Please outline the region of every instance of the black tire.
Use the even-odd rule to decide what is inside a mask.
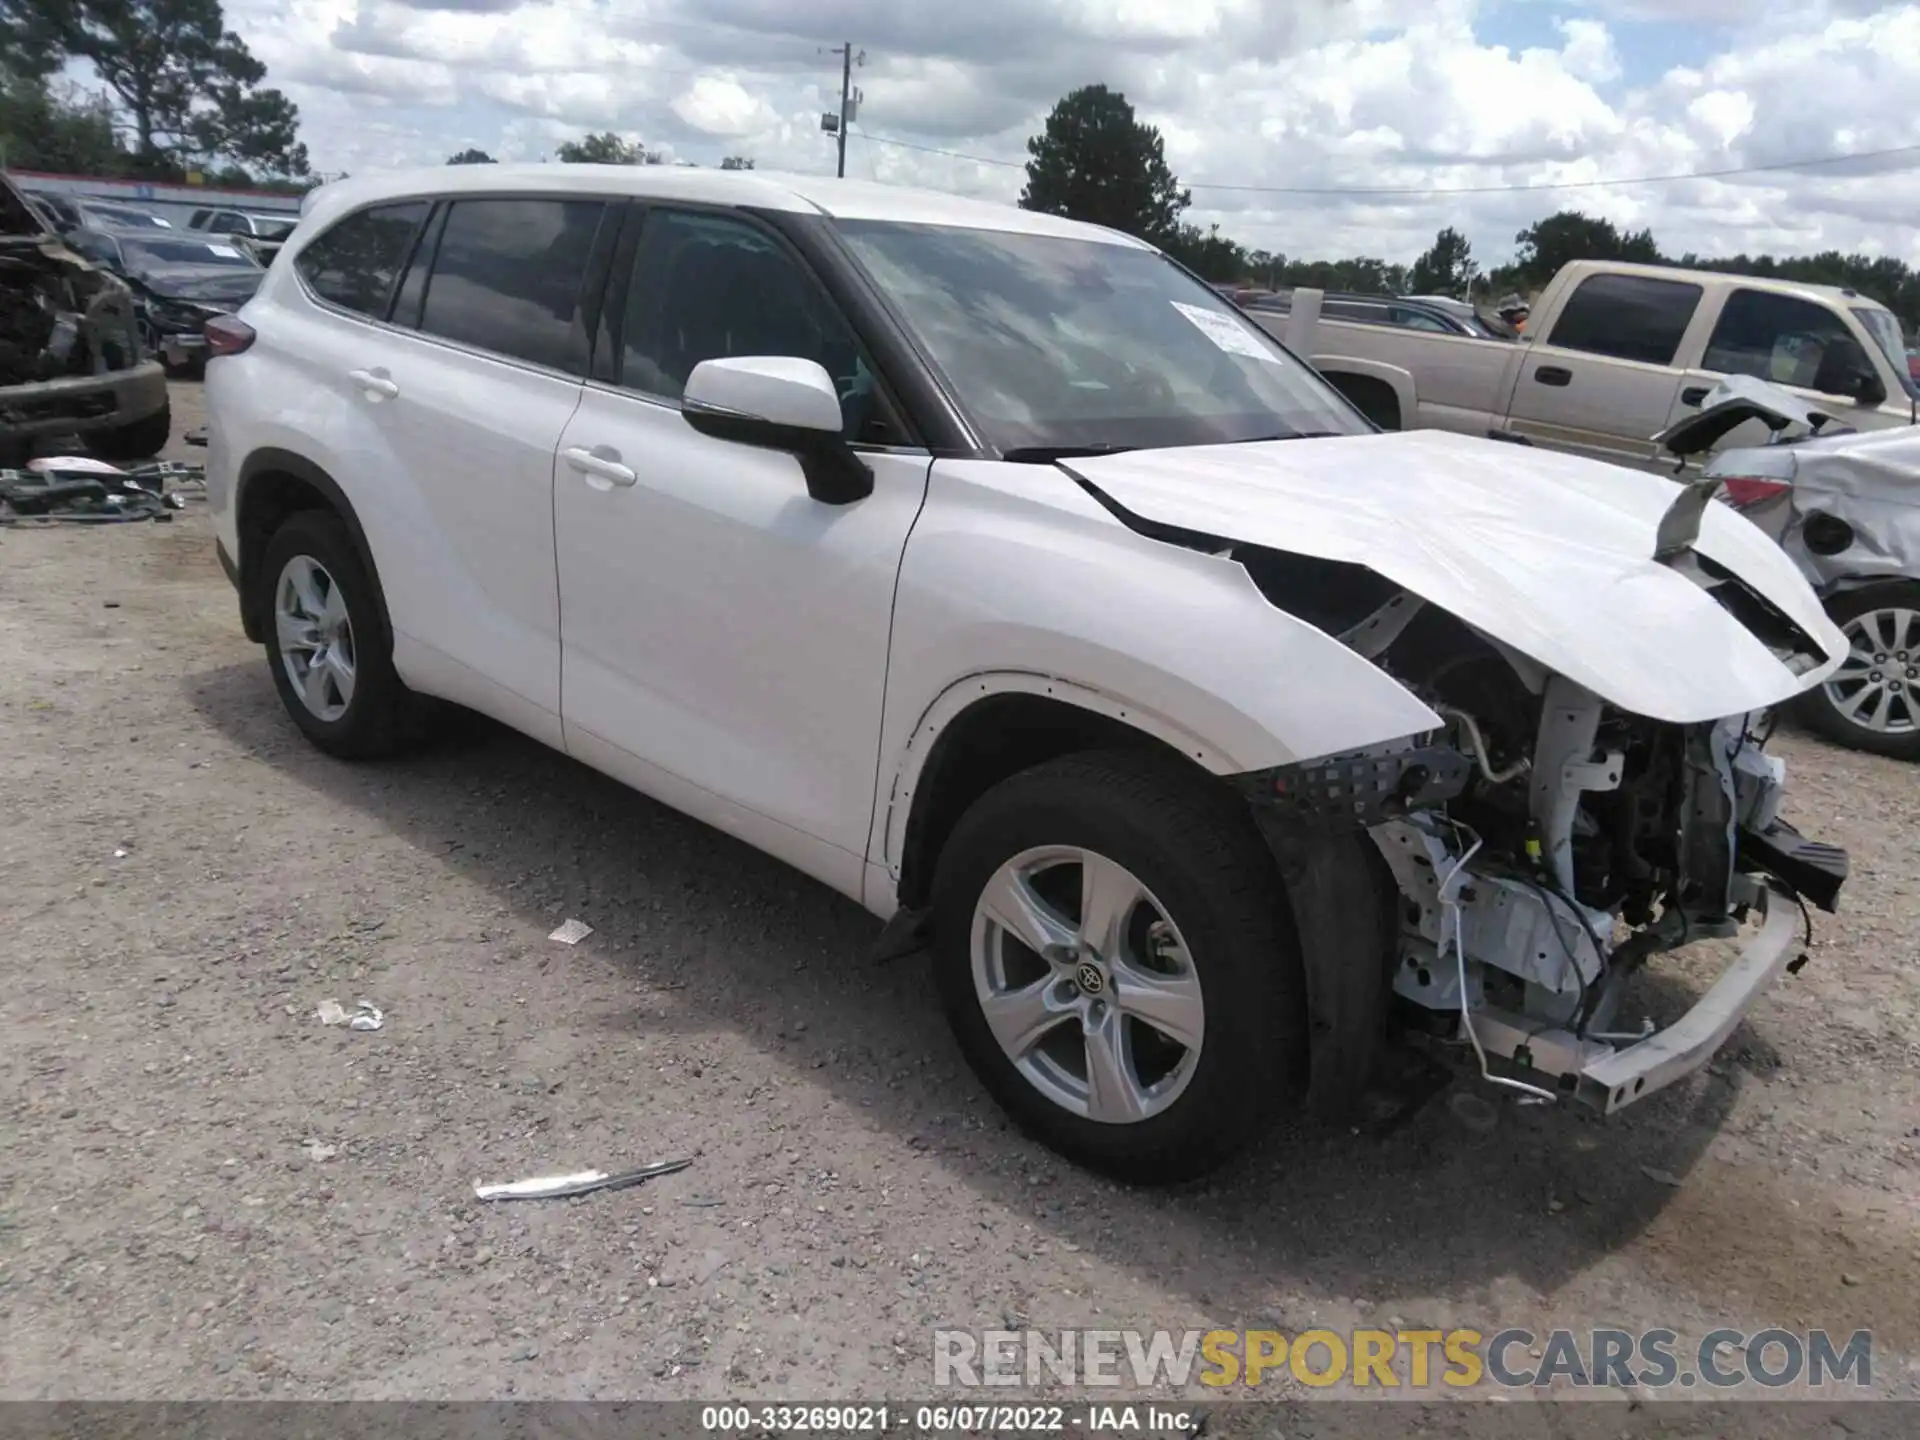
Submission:
[[[1168,757],[1134,751],[1075,755],[1028,770],[997,785],[965,812],[942,850],[935,875],[933,915],[936,977],[944,1008],[968,1063],[995,1099],[1026,1132],[1077,1163],[1130,1182],[1154,1184],[1188,1180],[1219,1166],[1257,1138],[1305,1089],[1307,1041],[1303,971],[1277,868],[1240,798]],[[1143,883],[1185,940],[1206,1009],[1202,1039],[1187,1087],[1162,1111],[1136,1123],[1102,1123],[1075,1113],[1042,1094],[1015,1066],[991,1031],[975,989],[971,952],[974,909],[985,886],[1004,863],[1030,848],[1053,844],[1082,847],[1121,864]]]
[[[170,400],[152,414],[122,427],[91,432],[85,437],[88,448],[99,458],[115,462],[129,462],[150,459],[166,446],[171,435],[172,418]]]
[[[252,603],[261,618],[270,673],[285,708],[296,725],[315,746],[329,754],[346,759],[377,759],[403,752],[422,739],[430,713],[428,701],[408,689],[392,667],[390,634],[383,620],[376,584],[345,523],[331,511],[297,511],[276,531],[264,549]],[[288,672],[275,619],[275,595],[288,563],[300,556],[317,563],[343,596],[351,630],[355,680],[343,713],[329,720],[308,707]]]
[[[1914,728],[1902,731],[1878,731],[1852,720],[1837,707],[1825,684],[1799,698],[1794,709],[1800,719],[1814,731],[1844,746],[1905,761],[1920,761],[1920,648],[1908,650],[1905,662],[1890,653],[1885,677],[1903,686],[1901,693],[1909,715],[1915,717]],[[1825,606],[1830,619],[1844,630],[1850,622],[1871,611],[1896,607],[1920,613],[1920,583],[1903,580],[1870,584],[1838,594]],[[1920,646],[1920,629],[1912,637]]]

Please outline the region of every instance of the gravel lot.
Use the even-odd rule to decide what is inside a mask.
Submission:
[[[1181,1328],[1384,1324],[1671,1327],[1873,1327],[1878,1384],[1916,1394],[1920,1296],[1920,771],[1787,733],[1792,819],[1855,856],[1840,918],[1817,917],[1812,963],[1763,1003],[1708,1074],[1611,1122],[1505,1106],[1490,1136],[1462,1129],[1442,1105],[1385,1137],[1284,1126],[1249,1162],[1178,1194],[1129,1192],[1068,1168],[1008,1130],[965,1071],[937,1013],[924,957],[870,966],[871,918],[792,872],[555,754],[478,720],[409,762],[356,768],[322,758],[283,719],[259,651],[245,643],[199,506],[170,525],[0,531],[0,1078],[0,1397],[926,1397],[935,1324]],[[693,1168],[641,1188],[571,1201],[487,1208],[471,1199],[472,1182],[686,1155]],[[1681,1007],[1721,958],[1699,952],[1651,977],[1643,1002],[1658,1014]],[[386,1011],[377,1034],[320,1026],[316,1006],[367,998]],[[569,916],[595,927],[576,949],[546,939]],[[180,429],[197,422],[197,388],[176,397]]]

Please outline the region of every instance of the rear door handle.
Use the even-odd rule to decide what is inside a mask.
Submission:
[[[348,372],[348,377],[372,398],[392,399],[399,395],[399,387],[384,370],[357,369]]]
[[[1573,374],[1568,368],[1552,365],[1542,365],[1535,369],[1534,378],[1537,383],[1555,387],[1564,387],[1570,384]]]
[[[1696,407],[1702,404],[1709,392],[1706,386],[1693,386],[1682,390],[1679,397],[1684,405]]]
[[[561,453],[570,467],[588,477],[589,485],[599,481],[595,488],[632,487],[637,481],[636,472],[619,461],[618,452],[604,446],[591,450],[579,447],[569,447]]]

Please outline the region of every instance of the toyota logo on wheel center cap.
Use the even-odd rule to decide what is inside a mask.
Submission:
[[[1098,966],[1088,961],[1083,961],[1076,968],[1075,976],[1078,986],[1085,993],[1091,995],[1102,993],[1104,987],[1104,977]]]

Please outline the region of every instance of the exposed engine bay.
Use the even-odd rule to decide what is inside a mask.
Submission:
[[[42,233],[22,205],[18,225],[0,225],[0,387],[25,385],[72,376],[98,374],[129,368],[141,360],[133,298],[124,283],[94,267],[53,238]],[[0,190],[0,205],[8,204],[12,191]]]
[[[1487,1077],[1547,1101],[1569,1096],[1609,1113],[1704,1065],[1752,999],[1786,967],[1809,902],[1832,911],[1848,868],[1844,852],[1806,839],[1779,818],[1785,765],[1764,752],[1768,720],[1758,712],[1695,725],[1655,721],[1625,712],[1364,568],[1245,549],[1235,554],[1272,601],[1327,630],[1404,684],[1447,723],[1442,733],[1287,768],[1271,777],[1275,802],[1305,823],[1363,826],[1391,873],[1402,905],[1393,959],[1393,993],[1413,1024],[1471,1044]],[[1706,938],[1733,938],[1757,920],[1760,935],[1695,1010],[1665,1031],[1627,1026],[1621,1006],[1629,981],[1651,956]],[[1818,661],[1776,634],[1783,664],[1800,669]]]

